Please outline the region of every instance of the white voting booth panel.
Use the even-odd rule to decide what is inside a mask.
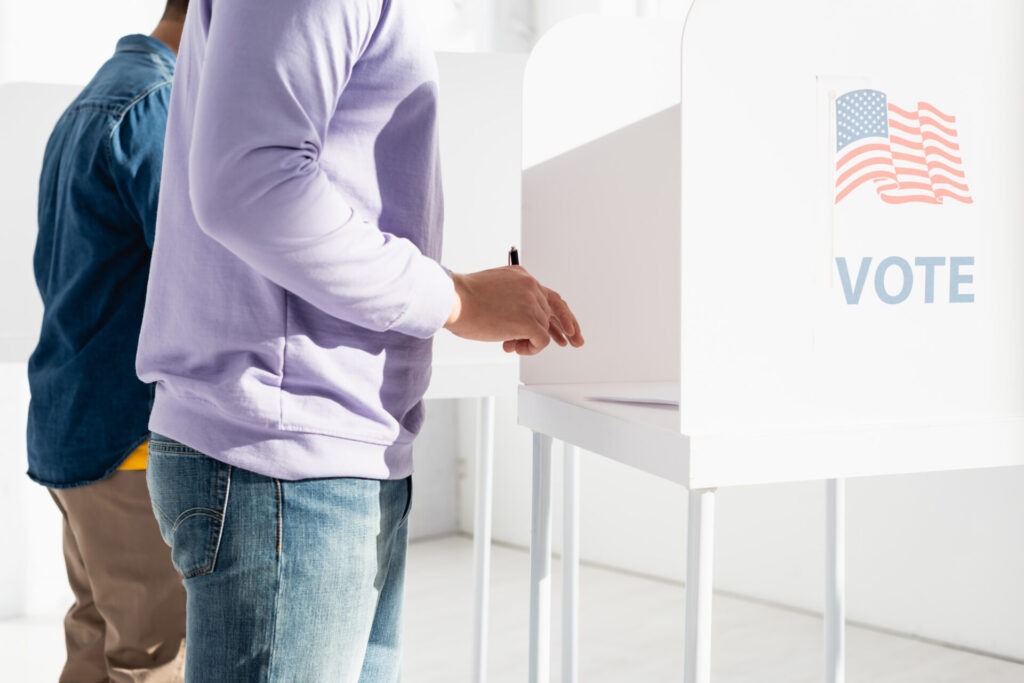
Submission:
[[[537,44],[528,64],[524,89],[523,265],[543,282],[562,294],[578,316],[587,342],[581,349],[552,348],[522,362],[522,380],[526,385],[582,382],[655,381],[679,382],[679,274],[678,29],[652,21],[629,21],[587,16],[558,25]]]
[[[58,118],[81,88],[75,86],[15,83],[0,85],[0,147],[3,159],[0,163],[0,220],[4,233],[4,244],[0,251],[0,282],[3,292],[0,303],[0,362],[26,362],[35,346],[42,318],[42,305],[35,284],[32,267],[37,225],[36,211],[39,174],[43,153],[51,131]]]
[[[664,95],[677,85],[679,31],[653,22],[590,18],[564,23],[542,39],[526,68],[523,264],[563,294],[579,315],[588,343],[580,352],[557,351],[522,362],[523,383],[557,399],[529,412],[524,423],[565,411],[616,416],[655,439],[675,440],[675,454],[641,466],[693,487],[1020,464],[1024,459],[1024,368],[1019,359],[1024,323],[1024,271],[1015,265],[1023,246],[1024,204],[1014,190],[1024,182],[1020,125],[1023,61],[988,49],[985,34],[991,23],[1021,19],[1021,7],[1008,3],[925,3],[697,0],[689,12],[682,41],[681,112]],[[859,90],[887,97],[892,140],[877,135],[836,151],[844,111],[836,101]],[[587,396],[637,392],[636,382],[679,386],[679,410],[595,403]],[[894,174],[934,185],[937,201],[881,196],[879,188]],[[836,200],[852,181],[836,165],[868,143],[888,152],[868,150],[853,177],[876,169],[887,152],[889,167]],[[603,442],[588,424],[577,444],[596,448]],[[899,135],[922,148],[923,163],[911,158]],[[647,456],[634,450],[619,455],[632,463]],[[565,123],[576,119],[586,135]]]
[[[843,477],[1024,465],[1024,366],[1020,359],[1024,310],[1024,271],[1016,264],[1024,250],[1024,163],[1024,45],[996,48],[988,36],[1003,26],[1024,27],[1024,4],[999,1],[694,0],[682,33],[648,21],[586,19],[567,22],[544,37],[528,62],[524,96],[523,260],[540,279],[562,292],[580,318],[588,345],[580,351],[557,350],[522,362],[518,421],[534,431],[530,681],[544,683],[549,677],[551,439],[566,443],[566,567],[562,681],[576,680],[577,446],[689,487],[685,681],[709,682],[715,488],[720,486],[826,479],[826,681],[843,681]]]
[[[1024,208],[1018,190],[1024,180],[1021,125],[1024,54],[999,54],[989,46],[994,26],[1024,26],[1022,5],[1004,2],[826,2],[792,0],[782,3],[697,0],[690,11],[683,39],[682,118],[682,339],[681,430],[694,437],[694,458],[706,447],[718,462],[693,474],[711,484],[732,481],[731,469],[745,469],[758,479],[771,475],[748,459],[728,457],[729,450],[770,457],[781,478],[823,477],[1024,463],[1024,374],[1020,359],[1024,313],[1024,273],[1019,266]]]

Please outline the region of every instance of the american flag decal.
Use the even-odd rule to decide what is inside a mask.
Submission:
[[[973,203],[961,159],[955,117],[947,114],[928,102],[919,102],[913,111],[903,109],[888,102],[886,94],[880,91],[863,89],[849,92],[839,97],[836,102],[837,155],[836,159],[835,204],[839,203],[858,187],[870,181],[881,200],[891,204],[918,202],[941,204],[947,198],[966,203]]]

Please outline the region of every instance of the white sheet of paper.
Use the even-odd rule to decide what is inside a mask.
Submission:
[[[679,407],[679,385],[674,383],[651,383],[644,384],[609,386],[609,392],[587,396],[588,400],[607,402]]]

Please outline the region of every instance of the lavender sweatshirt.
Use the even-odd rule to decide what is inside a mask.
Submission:
[[[137,363],[140,378],[158,385],[149,427],[223,462],[271,476],[287,479],[347,476],[394,480],[411,474],[411,444],[423,421],[422,397],[429,383],[432,335],[443,325],[455,302],[452,282],[440,265],[442,202],[437,142],[436,62],[405,0],[193,0],[185,27],[170,106],[155,243]]]

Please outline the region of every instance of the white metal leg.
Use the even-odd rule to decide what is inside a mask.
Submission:
[[[529,683],[549,683],[550,675],[551,537],[551,437],[534,432],[533,439],[533,474],[532,497],[530,626],[529,655]]]
[[[685,650],[685,683],[709,683],[710,679],[714,532],[714,489],[690,490],[689,496],[686,589]]]
[[[475,587],[474,675],[473,682],[486,683],[487,673],[488,619],[490,563],[493,497],[494,424],[495,398],[487,395],[479,400],[477,423],[477,448],[474,527]]]
[[[826,480],[826,584],[825,615],[826,683],[844,683],[845,679],[845,481],[841,479]]]
[[[562,655],[562,683],[578,683],[578,624],[579,602],[579,460],[577,448],[572,444],[564,443],[563,559],[563,632]]]

